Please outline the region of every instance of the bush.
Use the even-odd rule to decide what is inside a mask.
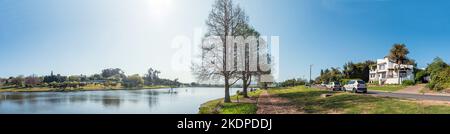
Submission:
[[[429,82],[431,83],[427,84],[427,88],[429,88],[433,90],[438,91],[445,89],[444,85],[441,83],[433,82]]]
[[[416,84],[414,80],[404,80],[402,83],[403,86],[411,86]]]
[[[340,83],[341,81],[341,85],[345,85],[346,84],[351,80],[353,79],[341,79]]]
[[[301,85],[305,85],[307,82],[306,80],[298,79],[289,79],[291,80],[287,80],[285,81],[280,83],[280,86],[283,87],[292,87]]]
[[[450,67],[446,67],[448,68],[441,70],[439,73],[435,73],[437,74],[431,76],[431,82],[426,86],[429,88],[433,90],[439,91],[444,89],[447,88],[447,83],[450,83]]]
[[[137,74],[130,76],[124,79],[123,83],[124,87],[130,88],[141,87],[142,87],[144,83],[144,79]]]
[[[371,85],[378,85],[379,83],[379,81],[371,81],[373,82],[367,84]]]
[[[419,70],[416,74],[415,77],[415,81],[420,83],[424,83],[428,81],[425,81],[425,77],[430,75],[425,71],[423,70]]]

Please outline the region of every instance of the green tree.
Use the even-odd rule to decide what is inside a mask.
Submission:
[[[12,79],[11,83],[17,87],[18,88],[25,87],[25,79],[23,75],[19,75],[21,76],[18,76]]]
[[[428,73],[433,76],[434,75],[436,75],[444,69],[448,67],[449,65],[443,61],[444,60],[439,57],[436,57],[431,64],[429,64],[426,70],[427,72]]]
[[[446,88],[446,84],[450,83],[450,79],[449,81],[450,75],[450,66],[441,59],[442,58],[436,57],[431,64],[429,64],[426,70],[427,73],[430,74],[431,78],[430,78],[431,80],[429,84],[427,85],[430,89],[435,90],[441,90],[445,88]]]
[[[418,82],[423,82],[421,83],[425,82],[424,79],[425,81],[425,77],[429,76],[429,74],[426,70],[418,69],[415,75],[415,81]]]
[[[146,75],[145,73],[144,80],[145,80],[144,83],[146,85],[156,85],[161,84],[161,79],[160,81],[159,74],[162,73],[158,70],[151,68],[149,69],[148,70]]]
[[[375,61],[368,60],[368,61],[357,63],[349,62],[344,64],[342,74],[344,79],[360,79],[365,81],[368,82],[369,80],[370,67],[377,64],[376,63]]]
[[[102,70],[101,76],[104,78],[108,79],[112,79],[111,78],[117,81],[119,81],[127,76],[125,75],[124,71],[121,70],[123,69],[117,68],[108,68],[110,69],[106,69]]]
[[[142,87],[144,83],[144,79],[137,74],[136,74],[125,78],[123,81],[125,87],[129,88]]]
[[[402,69],[401,66],[403,64],[408,63],[409,58],[406,56],[409,54],[409,50],[407,48],[405,44],[394,44],[390,51],[390,52],[388,56],[389,60],[390,60],[398,65],[395,68],[396,72],[397,70],[398,79],[398,83],[401,83],[401,79],[400,70]]]
[[[4,86],[6,82],[6,79],[0,78],[0,87]]]
[[[335,68],[333,67],[329,69],[324,69],[326,70],[321,72],[322,76],[321,74],[317,79],[316,77],[316,83],[327,83],[331,82],[340,81],[343,77],[343,73],[338,69],[340,68]]]
[[[286,80],[280,83],[280,86],[283,87],[291,87],[295,86],[304,85],[307,83],[307,80],[299,79],[294,79],[296,78],[292,79]]]
[[[73,75],[68,77],[68,81],[73,82],[80,82],[81,81],[81,77],[76,75]]]
[[[95,75],[91,75],[88,79],[92,81],[98,80],[102,80],[103,79],[102,75],[98,74],[93,74]]]

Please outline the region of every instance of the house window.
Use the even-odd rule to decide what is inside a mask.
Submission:
[[[380,77],[382,78],[386,78],[386,73],[382,73]]]
[[[381,64],[380,66],[379,64],[379,70],[385,70],[385,64]]]

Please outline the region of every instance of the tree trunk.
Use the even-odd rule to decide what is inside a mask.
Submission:
[[[266,82],[264,82],[263,85],[263,89],[266,90],[268,89],[268,86]]]
[[[247,79],[245,72],[243,75],[244,76],[242,80],[243,80],[243,94],[244,98],[249,98],[248,93],[248,83],[247,85],[248,81],[248,77]]]
[[[242,74],[243,78],[242,76],[243,88],[243,94],[244,98],[249,98],[248,94],[248,90],[249,84],[248,84],[251,78],[250,77],[246,72],[243,72]]]
[[[229,80],[228,76],[225,76],[225,95],[224,102],[227,103],[231,103],[231,100],[229,91],[230,85],[229,84]]]

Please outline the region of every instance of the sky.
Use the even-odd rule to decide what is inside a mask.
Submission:
[[[196,58],[195,54],[197,41],[201,38],[201,30],[206,28],[205,23],[214,0],[135,0],[131,1],[117,0],[39,0],[0,0],[0,77],[23,75],[47,75],[52,71],[64,75],[95,74],[106,68],[121,68],[128,74],[143,74],[151,67],[162,71],[161,77],[173,79],[178,78],[183,82],[196,81],[189,69],[189,61]],[[280,36],[280,80],[309,77],[309,65],[313,65],[313,78],[317,76],[322,68],[341,67],[347,61],[357,62],[382,58],[386,56],[394,43],[405,43],[410,51],[409,57],[417,61],[419,67],[423,68],[437,56],[450,63],[450,1],[440,0],[429,1],[423,0],[235,0],[249,15],[250,23],[264,36]],[[184,40],[188,44],[173,45],[178,40]],[[172,61],[181,61],[182,64]]]

